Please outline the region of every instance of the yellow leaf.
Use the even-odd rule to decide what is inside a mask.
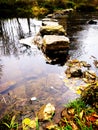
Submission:
[[[29,125],[31,121],[29,118],[25,118],[22,122],[22,124],[27,125]]]
[[[36,121],[35,120],[31,120],[28,126],[32,128],[36,128]]]
[[[70,81],[67,79],[62,80],[66,83],[68,83]]]
[[[78,128],[76,124],[72,121],[69,122],[72,127],[73,130],[78,130]]]
[[[84,111],[82,110],[79,115],[80,119],[82,119]]]
[[[80,95],[81,94],[81,90],[79,89],[75,91],[77,92],[76,93]]]
[[[98,118],[95,123],[96,125],[97,127],[98,125]]]
[[[75,113],[75,109],[73,108],[69,108],[68,110],[68,114],[74,115]]]

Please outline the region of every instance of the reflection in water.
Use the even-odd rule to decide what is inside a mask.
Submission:
[[[44,55],[46,59],[46,63],[54,65],[59,64],[57,65],[63,66],[65,64],[69,57],[68,54],[68,50],[60,52],[58,52],[55,54],[52,52],[53,53],[49,52],[45,54],[44,52]]]
[[[0,61],[0,80],[2,76],[2,72],[3,74],[2,70],[3,72],[3,66],[1,62],[1,59]]]
[[[15,37],[16,39],[16,31],[15,33],[17,26],[16,21],[15,19],[12,23],[12,20],[9,19],[4,21],[2,19],[1,22],[1,29],[2,33],[0,42],[1,42],[0,46],[1,50],[1,55],[9,55],[13,54],[17,55],[18,52]]]
[[[20,23],[18,17],[17,19],[18,27],[18,31],[17,29],[18,33],[19,39],[24,38],[24,35],[21,24]]]
[[[29,18],[28,17],[26,21],[26,19],[21,19],[18,18],[14,19],[10,19],[4,20],[0,20],[0,48],[1,52],[0,50],[1,55],[8,55],[15,54],[13,55],[18,56],[19,51],[19,47],[20,47],[18,43],[18,39],[24,38],[31,35],[31,36],[35,34],[36,33],[38,28],[39,28],[41,24],[39,21],[39,25],[37,24],[36,26],[35,22],[36,24],[36,19],[35,21]]]
[[[63,66],[58,66],[58,64],[64,65],[66,61],[66,56],[64,55],[60,55],[60,57],[54,57],[49,55],[45,55],[46,59],[48,57],[51,61],[51,65],[46,63],[44,59],[44,56],[41,51],[42,50],[38,50],[38,48],[33,46],[31,48],[28,46],[24,46],[23,44],[19,44],[19,41],[23,36],[26,40],[26,38],[31,37],[33,38],[37,32],[38,32],[41,25],[41,21],[37,21],[34,19],[18,19],[14,18],[16,19],[0,20],[0,58],[2,62],[1,64],[0,62],[0,92],[3,93],[6,98],[6,100],[8,100],[7,96],[9,96],[4,93],[12,93],[13,96],[18,98],[29,99],[32,97],[35,97],[40,100],[37,102],[33,102],[32,104],[35,110],[41,105],[49,102],[53,103],[58,106],[60,106],[72,99],[76,98],[77,96],[74,92],[69,90],[64,84],[63,80],[65,75],[64,76],[65,67]],[[98,36],[97,38],[98,30],[98,25],[86,25],[87,21],[91,18],[91,14],[87,14],[83,15],[84,14],[71,14],[67,19],[60,19],[60,23],[65,27],[65,30],[67,27],[67,34],[71,41],[71,47],[69,51],[70,57],[71,58],[77,58],[83,60],[89,61],[92,54],[95,58],[96,57],[98,56],[97,48],[98,44]],[[3,110],[4,104],[0,105],[2,110]],[[94,15],[95,18],[98,19],[98,15]],[[19,103],[20,106],[23,103]]]
[[[97,57],[98,53],[97,49],[95,48],[98,48],[98,37],[95,35],[98,34],[98,25],[92,25],[94,26],[89,26],[89,29],[87,26],[86,29],[88,31],[85,31],[85,36],[82,38],[86,40],[83,41],[83,47],[85,45],[84,49],[85,53],[89,56],[92,56]]]
[[[71,45],[70,54],[71,58],[77,58],[81,60],[85,60],[91,63],[91,59],[90,58],[92,55],[96,57],[97,57],[98,54],[96,49],[98,45],[97,43],[98,39],[97,35],[98,31],[98,27],[97,23],[96,25],[88,25],[87,22],[88,21],[91,19],[96,19],[97,21],[98,17],[97,12],[93,13],[87,14],[84,15],[83,13],[79,13],[69,16],[68,21],[68,26],[67,31],[71,41]],[[74,20],[74,21],[72,20],[73,18]]]
[[[98,25],[88,25],[86,24],[82,26],[83,28],[83,30],[82,30],[77,33],[74,33],[78,36],[73,38],[76,39],[72,42],[74,43],[72,44],[76,46],[75,49],[73,45],[73,50],[74,49],[77,51],[72,50],[72,52],[70,51],[72,53],[70,53],[73,58],[75,57],[81,60],[83,60],[88,61],[91,65],[92,61],[91,57],[93,57],[91,56],[97,57],[98,53],[97,49],[95,48],[98,48],[98,37],[95,35],[98,34]]]
[[[62,55],[60,56],[58,61],[52,64],[56,64],[56,65],[54,65],[46,64],[42,51],[35,47],[37,45],[32,45],[31,48],[29,46],[23,45],[24,41],[23,40],[28,44],[31,39],[34,38],[35,34],[38,32],[41,25],[41,21],[38,21],[34,19],[30,19],[30,21],[26,19],[10,19],[6,20],[1,20],[2,34],[0,37],[1,56],[3,67],[2,75],[0,85],[0,92],[5,98],[6,102],[9,102],[8,93],[12,93],[12,97],[15,98],[19,99],[23,98],[23,100],[30,100],[30,98],[34,96],[35,97],[39,100],[39,102],[35,102],[35,105],[33,102],[34,108],[34,109],[39,108],[41,104],[50,102],[55,104],[56,105],[60,105],[66,102],[68,102],[69,99],[66,98],[69,95],[72,95],[71,97],[70,99],[74,99],[72,98],[77,96],[76,95],[76,94],[73,95],[71,94],[74,92],[67,91],[69,89],[65,87],[65,86],[61,77],[59,76],[63,77],[64,73],[64,68],[60,66],[57,65],[58,63],[59,65],[62,60],[63,63],[67,60]],[[5,103],[3,101],[3,106],[1,102],[0,102],[1,109],[4,110]],[[5,108],[6,111],[6,109],[9,104],[7,104]],[[19,106],[23,105],[19,102]],[[62,56],[65,60],[63,62]],[[28,24],[30,24],[30,27],[28,27]],[[19,39],[23,37],[25,38],[23,39]],[[6,48],[7,49],[9,50],[7,52]],[[18,42],[21,41],[21,43]]]

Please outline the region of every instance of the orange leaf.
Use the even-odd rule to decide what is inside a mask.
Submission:
[[[93,116],[88,116],[86,117],[87,121],[95,122],[96,120],[97,119]]]
[[[97,119],[98,119],[98,115],[95,113],[93,113],[92,116],[96,118]]]

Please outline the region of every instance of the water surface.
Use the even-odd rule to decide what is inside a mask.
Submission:
[[[66,67],[64,65],[56,64],[47,64],[46,59],[44,55],[41,50],[40,50],[36,47],[37,46],[32,44],[32,47],[26,46],[20,43],[19,40],[24,39],[28,39],[24,41],[26,42],[30,42],[34,37],[39,30],[41,25],[41,20],[31,19],[19,19],[13,18],[15,19],[10,19],[0,20],[0,75],[0,91],[1,97],[0,95],[1,102],[0,106],[1,108],[1,112],[5,110],[9,104],[14,102],[16,101],[12,99],[21,99],[21,102],[18,104],[21,106],[26,102],[30,100],[30,98],[35,97],[37,98],[37,101],[34,101],[33,104],[34,109],[36,110],[43,104],[51,102],[57,106],[61,106],[71,100],[76,98],[77,96],[74,92],[67,87],[65,85],[63,81],[65,74],[64,72]],[[95,67],[93,63],[96,58],[97,60],[98,54],[98,50],[97,52],[98,44],[98,25],[91,25],[87,24],[87,20],[94,19],[98,20],[98,18],[97,13],[86,14],[74,13],[76,14],[71,14],[65,18],[61,19],[59,19],[60,24],[62,24],[67,31],[68,37],[69,37],[71,42],[71,46],[69,52],[69,58],[72,59],[77,59],[86,61],[92,65],[92,69],[97,73],[97,69]],[[66,56],[65,59],[61,59],[66,61]]]

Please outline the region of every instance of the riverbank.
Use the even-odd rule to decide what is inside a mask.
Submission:
[[[0,18],[18,17],[22,17],[25,18],[30,17],[28,18],[32,17],[30,18],[37,17],[42,17],[48,14],[48,13],[52,13],[56,10],[60,10],[64,9],[71,8],[78,11],[85,12],[89,12],[96,11],[98,6],[98,3],[97,2],[93,3],[95,2],[90,3],[86,2],[88,3],[82,2],[78,3],[70,1],[70,0],[66,2],[62,1],[58,2],[60,1],[54,1],[54,2],[52,0],[48,1],[42,1],[44,2],[36,1],[28,1],[30,2],[23,1],[19,1],[9,2],[1,1],[0,4]]]
[[[37,91],[37,88],[38,90],[41,88],[41,86],[45,86],[43,85],[46,80],[44,80],[43,78],[41,78],[42,81],[39,82],[43,84],[39,85],[39,87],[38,87],[38,84],[35,83],[38,83],[38,81],[37,82],[32,82],[32,79],[34,81],[36,80],[36,76],[34,75],[35,73],[32,72],[31,70],[33,70],[33,69],[30,69],[30,71],[31,72],[30,75],[27,75],[29,72],[28,73],[25,73],[23,72],[23,75],[22,76],[23,76],[25,75],[29,77],[26,77],[28,79],[28,82],[27,83],[29,83],[29,84],[32,83],[32,84],[30,85],[30,87],[29,87],[29,85],[26,84],[26,92],[28,92],[29,93],[28,91],[29,91],[28,88],[30,89],[30,91],[32,91],[32,92],[29,92],[33,94],[33,92],[35,92],[35,90]],[[26,102],[26,100],[21,100],[21,101],[18,100],[18,103],[21,105],[19,106],[20,109],[21,107],[25,109],[25,112],[24,111],[20,111],[20,113],[19,114],[21,115],[21,112],[25,117],[29,117],[30,119],[29,121],[30,121],[34,113],[32,113],[35,110],[31,107],[31,110],[29,112],[30,106],[27,104],[27,106],[24,107],[22,106],[24,104],[24,102]],[[57,80],[55,80],[56,77],[54,77],[54,76],[51,78],[53,82],[53,85],[51,86],[51,84],[49,84],[49,89],[52,93],[51,95],[54,95],[57,92],[57,96],[56,96],[55,100],[57,100],[57,102],[60,102],[60,95],[58,96],[60,89],[55,88],[57,87],[57,84],[55,82],[57,82]],[[32,63],[31,61],[32,61],[33,59],[30,59],[30,66],[27,67],[27,66],[24,66],[23,64],[25,63],[23,61],[21,62],[22,63],[22,69],[24,68],[26,70],[28,71],[28,69],[30,66],[33,66],[33,64],[35,61]],[[7,119],[10,119],[9,124],[9,125],[14,114],[12,113],[12,115],[4,117]],[[81,27],[80,28],[76,27],[77,24],[77,22],[76,22],[76,25],[72,26],[75,27],[75,29],[72,28],[72,30],[75,30],[74,32],[77,32],[76,30],[77,29],[77,30],[80,30],[81,29]],[[89,32],[90,32],[90,36],[89,37],[91,38],[90,40],[91,41],[91,39],[93,39],[91,34],[91,30],[93,30],[93,27],[95,28],[95,25],[94,26],[90,26],[91,28]],[[66,93],[64,91],[64,88],[65,86],[62,88],[62,92],[60,93],[62,97],[62,94]],[[10,64],[10,68],[12,68],[12,66],[14,66],[17,63],[15,62],[15,64],[12,62],[13,63],[11,67],[11,64]],[[64,96],[65,99],[66,97],[69,98],[69,95],[67,95],[67,93]],[[19,91],[17,91],[19,94],[20,90],[23,92],[24,92],[24,89],[20,89]],[[34,89],[34,91],[33,91],[33,88],[32,88],[32,90],[30,88],[33,86],[33,87],[37,87]],[[89,56],[87,55],[87,58],[90,58],[91,55],[91,52]],[[45,73],[45,76],[46,78],[49,78],[49,76],[46,75],[46,73]],[[40,69],[37,68],[37,66],[34,69],[36,69],[37,70],[38,69],[40,71],[41,70],[41,68]],[[38,65],[38,67],[40,66],[41,67],[41,65],[38,65],[39,64],[39,62],[37,62],[37,64],[36,65]],[[49,71],[51,70],[52,71],[54,70],[54,68],[52,69],[49,68]],[[92,114],[92,116],[95,118],[97,116]],[[22,120],[23,118],[19,118],[21,120],[20,122],[21,122],[20,124],[22,123]],[[29,113],[31,114],[30,117],[29,117],[29,115],[27,115],[27,113],[29,114]],[[18,68],[17,69],[13,69],[13,72],[18,69]],[[76,35],[76,33],[74,35],[77,38],[78,36]],[[61,113],[61,111],[58,111],[57,109],[56,110],[58,111],[58,113]],[[98,41],[96,40],[96,42],[92,42],[92,43],[96,43]],[[85,53],[85,51],[83,47],[83,52],[82,53],[84,52]],[[48,91],[48,87],[45,92],[47,92]],[[42,88],[43,90],[45,90],[45,87]],[[43,103],[41,102],[40,105],[43,105]],[[86,40],[86,35],[84,34],[85,35],[85,40],[84,41]],[[72,56],[74,54],[74,52],[72,52]],[[29,61],[29,60],[26,60],[26,59],[25,60],[26,62]],[[44,92],[40,94],[43,95]],[[45,96],[44,98],[47,98],[47,96]],[[34,101],[32,106],[34,106]],[[16,109],[17,109],[17,104],[16,104]],[[89,52],[90,52],[90,50],[93,50],[93,49],[90,49]],[[40,72],[35,75],[38,75]],[[12,105],[15,105],[13,102]],[[94,34],[98,34],[96,32]],[[97,55],[93,55],[97,57]],[[37,61],[39,61],[37,57]],[[37,98],[33,98],[33,100]],[[27,110],[27,106],[28,106],[28,110]],[[41,97],[38,95],[39,98]],[[91,15],[90,15],[90,18],[91,18]],[[96,54],[96,53],[93,53],[93,54]],[[46,69],[45,69],[45,72],[46,72]],[[48,83],[46,84],[48,86]],[[22,85],[19,86],[22,87]],[[8,94],[11,95],[11,93]],[[34,96],[38,94],[35,94]],[[39,109],[40,109],[40,106],[39,106]],[[59,99],[56,98],[58,97]],[[80,22],[78,22],[79,24]],[[94,37],[96,36],[94,35]],[[76,44],[75,45],[77,44],[75,41]],[[85,43],[84,45],[86,45]],[[73,51],[72,49],[71,51]],[[80,51],[78,50],[78,52]],[[88,50],[86,50],[88,52]],[[39,54],[39,56],[41,55]],[[86,58],[86,56],[84,56]],[[11,59],[11,57],[9,59]],[[12,77],[15,76],[14,75]],[[19,77],[19,75],[17,77]],[[50,77],[52,76],[50,75]],[[13,109],[14,107],[12,107]],[[11,111],[13,110],[11,109]],[[10,111],[9,109],[8,111]],[[5,120],[4,122],[6,122]],[[25,56],[24,56],[25,59]],[[20,66],[19,69],[21,66]],[[43,71],[44,69],[42,70]],[[12,99],[13,99],[13,96]],[[7,130],[8,130],[8,127]],[[69,27],[68,28],[69,29]],[[80,33],[78,32],[80,34]],[[87,32],[86,33],[87,34]],[[82,35],[82,36],[84,36]],[[80,36],[80,37],[82,37]],[[71,37],[71,38],[73,38]],[[87,38],[89,38],[87,37]],[[80,45],[78,44],[78,45]],[[87,44],[87,45],[89,45]],[[92,45],[92,46],[94,46]],[[89,47],[87,46],[87,47]],[[96,48],[96,46],[95,47]],[[88,49],[86,48],[86,49]],[[95,50],[94,51],[95,52]],[[56,69],[57,70],[57,68]],[[18,72],[20,72],[18,71]],[[20,74],[18,73],[18,74]],[[48,81],[49,82],[49,80]],[[44,81],[42,82],[42,81]],[[58,81],[58,82],[60,82]],[[23,85],[25,85],[23,84]],[[62,87],[60,86],[60,87]],[[47,100],[48,101],[48,99]],[[81,114],[82,114],[83,112]],[[74,18],[75,18],[75,17]],[[79,18],[79,17],[78,17]],[[75,19],[74,20],[75,20]],[[64,21],[65,22],[65,21]],[[72,21],[73,22],[73,21]],[[22,22],[23,23],[23,22]],[[83,22],[82,22],[83,23]],[[87,25],[86,25],[87,26]],[[71,27],[71,26],[70,26]],[[89,28],[88,28],[89,29]],[[84,31],[84,30],[83,30]],[[87,31],[88,31],[88,30]],[[83,33],[82,33],[83,34]],[[83,39],[82,40],[83,40]],[[75,51],[76,52],[76,51]],[[80,54],[81,55],[81,54]],[[4,57],[3,57],[4,58]],[[15,59],[16,60],[16,59]],[[10,62],[10,61],[9,61]],[[14,65],[13,64],[14,64]],[[31,64],[32,64],[32,65]],[[37,69],[36,69],[37,68]],[[8,72],[8,71],[7,71]],[[35,71],[34,72],[35,72]],[[7,73],[8,74],[8,73]],[[33,73],[33,74],[32,73]],[[32,76],[33,75],[33,76]],[[42,76],[42,75],[41,75]],[[47,76],[47,77],[46,76]],[[22,77],[23,78],[23,77]],[[55,82],[54,82],[55,81]],[[34,83],[34,84],[33,84]],[[56,86],[56,87],[55,87]],[[45,93],[46,94],[46,93]],[[67,95],[67,96],[66,96]],[[43,97],[42,98],[43,98]],[[51,98],[51,97],[50,98]],[[53,99],[52,100],[53,100]],[[45,100],[44,100],[45,101]],[[38,101],[37,102],[38,102]],[[45,103],[46,104],[46,103]],[[62,107],[62,106],[61,106]],[[94,117],[95,116],[95,117]],[[31,117],[31,118],[30,118]],[[17,119],[16,120],[17,120]],[[95,119],[94,120],[95,120]],[[39,123],[40,124],[40,123]]]
[[[28,130],[32,129],[37,130],[73,130],[97,130],[98,126],[98,113],[97,108],[93,107],[94,101],[89,105],[88,101],[90,101],[87,99],[93,98],[93,96],[98,96],[98,95],[94,94],[97,92],[95,91],[92,95],[92,90],[93,90],[90,86],[86,92],[91,92],[92,96],[87,96],[83,96],[68,104],[66,104],[64,108],[60,111],[57,109],[51,104],[44,104],[44,105],[40,107],[38,112],[33,112],[33,111],[30,113],[31,115],[35,113],[34,117],[28,117],[28,110],[29,106],[26,107],[26,109],[25,118],[21,118],[21,114],[23,114],[21,111],[17,113],[14,111],[7,113],[0,121],[0,130]],[[96,86],[96,82],[95,85],[94,85],[98,92],[98,86]],[[34,99],[33,97],[32,100]],[[85,98],[86,100],[84,100]]]
[[[18,104],[12,104],[9,108],[9,109],[0,121],[0,130],[28,130],[32,129],[37,130],[74,130],[97,130],[98,126],[98,104],[97,100],[98,94],[98,82],[97,78],[95,79],[93,79],[92,82],[90,82],[91,80],[86,81],[86,84],[87,85],[78,87],[79,88],[78,92],[80,93],[81,90],[81,96],[75,100],[64,105],[64,107],[57,109],[59,108],[55,108],[55,105],[51,104],[52,103],[45,104],[40,107],[39,107],[38,111],[34,111],[32,106],[28,104],[28,105],[22,107],[20,111],[16,109]],[[77,60],[73,60],[68,64],[71,64],[67,66],[71,67],[75,65],[73,64],[81,63]],[[32,97],[31,99],[32,105],[34,101],[38,101],[36,97]],[[23,101],[25,100],[21,101],[19,102],[21,103],[25,102]]]

